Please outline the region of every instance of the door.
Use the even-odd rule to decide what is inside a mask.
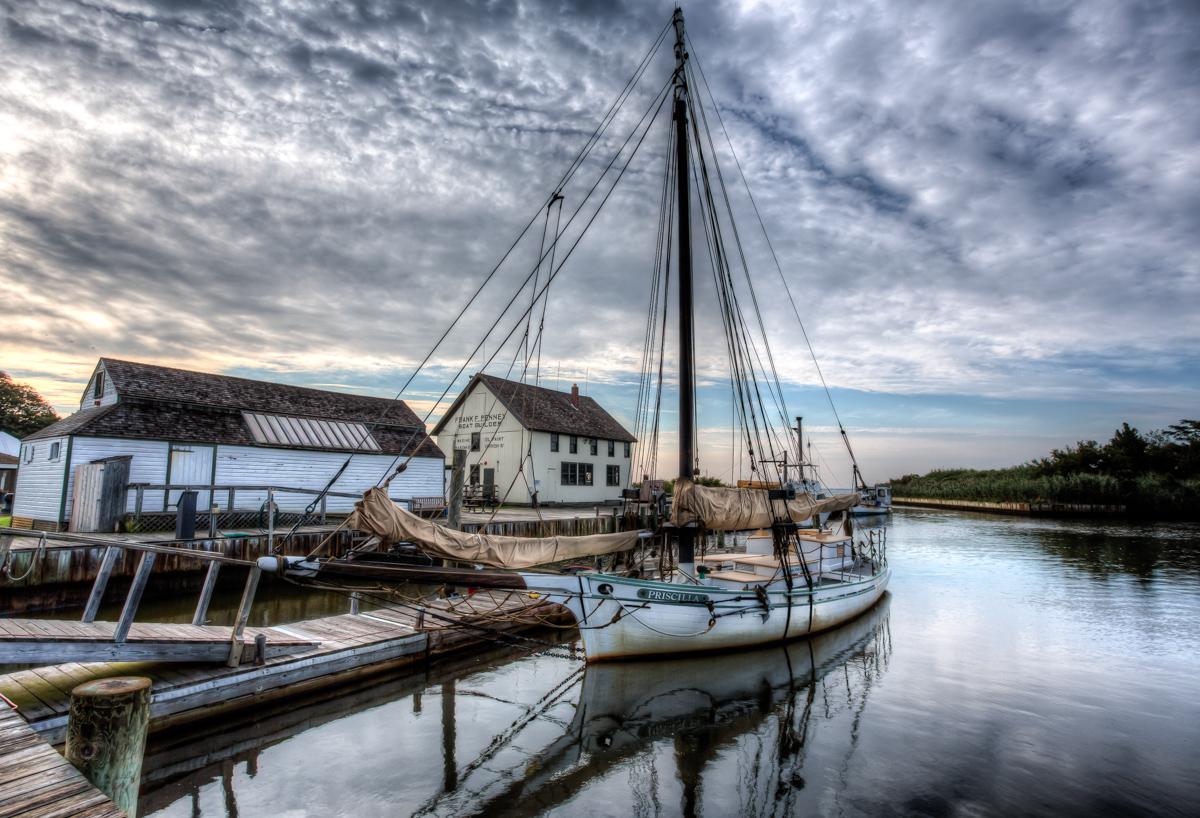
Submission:
[[[215,446],[171,444],[169,454],[168,483],[174,485],[181,484],[195,486],[210,486],[212,481]],[[197,497],[197,511],[207,511],[211,503],[211,491],[199,491]],[[173,508],[179,497],[179,490],[172,490],[167,499],[168,506]]]
[[[490,498],[495,497],[495,468],[483,468],[483,487],[484,496]]]

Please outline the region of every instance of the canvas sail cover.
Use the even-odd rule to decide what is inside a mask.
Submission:
[[[695,523],[711,530],[733,531],[769,528],[778,518],[799,522],[820,513],[843,511],[851,508],[861,500],[856,492],[817,499],[806,493],[797,493],[793,500],[769,500],[768,490],[700,486],[689,480],[680,480],[676,483],[672,503],[671,521],[676,527]]]
[[[447,559],[503,568],[523,568],[565,560],[615,553],[633,548],[639,537],[639,531],[569,537],[527,538],[463,532],[443,526],[413,514],[393,502],[383,488],[376,487],[368,490],[356,506],[347,523],[349,527],[379,536],[386,543],[410,540],[431,555]]]

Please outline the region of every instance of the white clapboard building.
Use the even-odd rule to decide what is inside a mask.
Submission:
[[[444,456],[405,402],[102,358],[91,376],[76,413],[21,440],[13,526],[64,531],[70,522],[74,476],[79,465],[128,457],[130,483],[206,486],[273,486],[321,490],[353,452],[354,458],[331,490],[359,495],[406,459],[409,465],[390,485],[390,494],[397,499],[443,496]],[[167,511],[179,492],[143,492],[143,511]],[[280,512],[301,511],[313,497],[283,492],[274,498]],[[235,495],[239,509],[265,502],[265,493],[246,492]],[[331,497],[326,511],[349,512],[353,499]],[[198,507],[222,502],[224,493],[200,492]],[[126,511],[133,512],[136,492],[128,492]]]
[[[529,504],[536,489],[539,503],[566,504],[593,504],[617,501],[629,483],[634,437],[591,397],[581,396],[576,385],[566,393],[480,373],[473,378],[432,431],[448,457],[454,448],[467,451],[466,483],[478,492],[491,493],[508,504]]]

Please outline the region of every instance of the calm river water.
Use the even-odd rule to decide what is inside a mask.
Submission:
[[[892,589],[874,612],[832,634],[786,647],[708,659],[583,667],[562,655],[500,655],[391,679],[256,713],[255,721],[153,739],[146,761],[142,813],[163,816],[640,815],[1195,815],[1200,813],[1200,526],[1057,521],[901,509],[889,525]]]

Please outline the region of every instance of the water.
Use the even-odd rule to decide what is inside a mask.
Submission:
[[[164,816],[489,815],[1195,815],[1200,804],[1200,526],[1057,521],[901,509],[890,524],[891,592],[871,614],[822,638],[752,653],[658,663],[582,666],[560,656],[497,656],[381,681],[256,713],[253,722],[155,738],[146,761],[142,813]]]

